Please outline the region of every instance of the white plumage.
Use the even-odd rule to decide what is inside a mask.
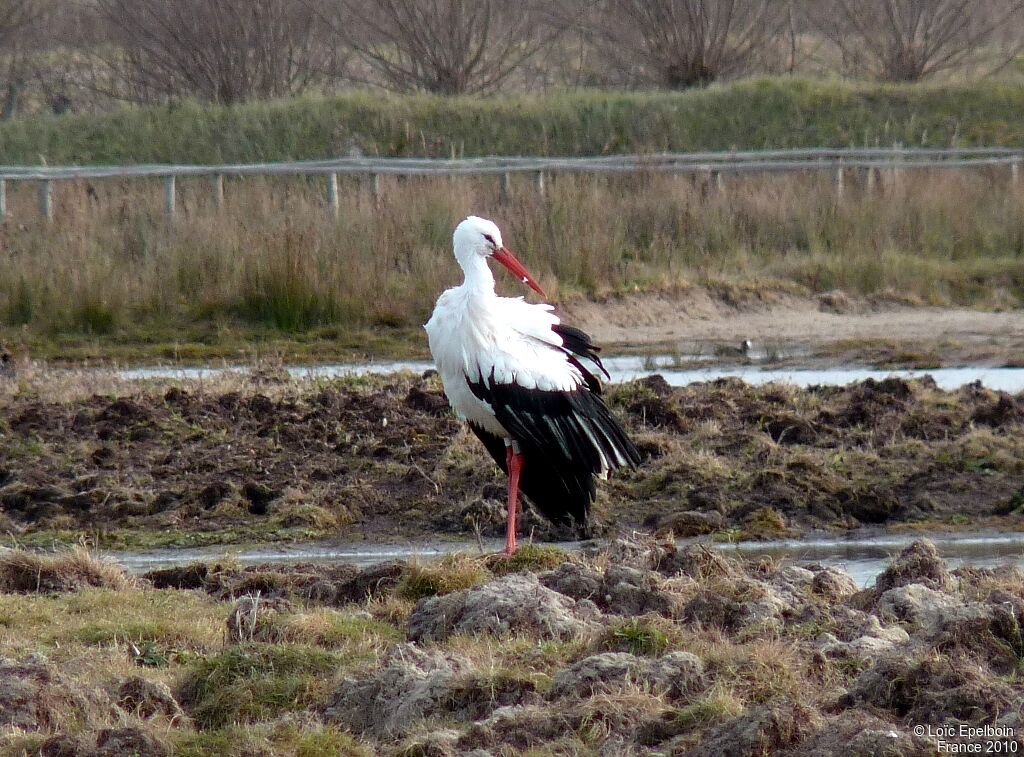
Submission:
[[[526,303],[523,298],[498,297],[487,261],[493,256],[526,284],[543,293],[521,263],[504,247],[498,227],[492,221],[472,216],[458,225],[453,238],[455,254],[466,276],[463,284],[443,292],[426,327],[430,348],[451,405],[482,440],[499,464],[510,473],[508,553],[515,549],[515,505],[520,466],[524,466],[523,492],[550,518],[583,520],[595,493],[591,475],[604,475],[613,468],[639,463],[639,454],[600,400],[600,374],[605,371],[587,334],[561,324],[551,305]],[[558,497],[568,497],[572,502],[558,502]]]

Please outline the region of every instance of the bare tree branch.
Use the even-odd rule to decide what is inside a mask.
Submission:
[[[705,85],[716,80],[738,76],[748,72],[760,56],[782,39],[789,21],[788,0],[602,0],[591,22],[590,37],[612,66],[620,72],[626,83],[651,83],[676,89]]]
[[[531,0],[515,3],[492,0],[333,0],[330,11],[319,13],[338,40],[357,54],[379,77],[378,83],[394,91],[422,91],[450,95],[467,94],[493,91],[530,58],[546,48],[562,33],[563,26],[553,23],[554,15],[546,12],[543,0]],[[310,7],[320,7],[320,1],[306,0]]]
[[[1008,29],[1015,32],[1024,17],[1024,0],[825,0],[805,0],[805,12],[813,24],[841,53],[845,68],[855,75],[866,75],[886,81],[918,81],[952,69],[968,66],[981,66],[992,72],[1004,66],[1022,50],[1022,36],[1018,33],[1006,34]]]
[[[302,0],[96,0],[98,10],[114,37],[105,62],[127,98],[148,103],[186,95],[221,103],[233,103],[256,98],[270,98],[294,94],[305,88],[320,69],[327,52],[315,38],[316,17]]]

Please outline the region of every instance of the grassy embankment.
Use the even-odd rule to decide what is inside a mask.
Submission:
[[[420,329],[438,292],[458,278],[449,250],[451,226],[470,211],[490,215],[503,224],[508,239],[556,298],[597,297],[617,292],[709,286],[728,298],[739,290],[773,288],[810,293],[840,288],[856,295],[893,294],[912,301],[985,307],[1019,306],[1024,288],[1024,198],[999,171],[904,177],[902,184],[868,196],[853,176],[841,203],[824,177],[733,180],[723,196],[702,183],[646,176],[615,179],[559,178],[541,199],[524,179],[510,203],[502,203],[495,180],[386,182],[380,208],[355,181],[343,183],[340,220],[326,220],[320,183],[292,180],[230,182],[225,211],[215,213],[205,181],[180,182],[181,216],[173,232],[164,228],[157,182],[97,182],[92,201],[83,187],[61,186],[52,228],[37,220],[33,187],[9,187],[11,219],[0,231],[0,338],[42,356],[200,359],[278,350],[294,357],[422,351]],[[764,81],[680,94],[588,94],[507,100],[351,97],[222,108],[139,109],[100,117],[46,118],[0,126],[0,162],[202,162],[316,158],[346,153],[352,145],[379,155],[592,154],[621,151],[872,144],[1024,144],[1024,90],[993,84],[935,87],[873,87],[826,83]]]

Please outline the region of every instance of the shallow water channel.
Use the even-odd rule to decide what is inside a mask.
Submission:
[[[818,369],[794,368],[775,368],[758,365],[739,365],[687,368],[686,363],[701,360],[701,356],[657,355],[653,356],[610,356],[603,359],[613,381],[626,381],[656,374],[662,375],[670,385],[683,386],[693,382],[713,380],[726,377],[736,377],[752,384],[784,382],[803,387],[815,385],[843,385],[871,378],[878,380],[893,376],[908,378],[930,375],[942,389],[953,389],[977,381],[989,388],[1017,393],[1024,390],[1024,368],[976,366],[920,370],[880,369],[853,366]],[[286,368],[292,376],[302,379],[333,378],[347,376],[388,374],[403,371],[421,373],[433,367],[432,363],[425,361],[387,361],[385,362],[290,366]],[[218,367],[144,367],[118,371],[119,376],[126,379],[167,379],[200,380],[214,377],[225,372],[244,372],[249,369],[238,366]]]
[[[897,553],[916,538],[930,538],[935,544],[951,569],[967,564],[983,567],[993,567],[1006,564],[1024,566],[1024,533],[923,534],[876,536],[856,539],[820,538],[711,545],[725,554],[748,559],[769,557],[797,565],[817,564],[840,567],[848,571],[860,587],[868,586]],[[243,565],[266,563],[347,563],[361,567],[392,559],[414,559],[428,562],[458,551],[478,553],[482,547],[486,552],[496,552],[503,547],[502,539],[482,541],[433,541],[379,544],[344,542],[326,542],[238,547],[173,548],[143,552],[107,552],[108,556],[136,573],[198,561],[213,561],[226,557]],[[555,545],[568,550],[600,550],[601,542],[586,542],[566,542]],[[680,540],[681,545],[694,540]]]

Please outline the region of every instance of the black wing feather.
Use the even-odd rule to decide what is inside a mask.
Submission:
[[[594,344],[590,336],[578,328],[562,324],[552,325],[552,330],[562,338],[563,343],[562,348],[570,363],[579,370],[584,379],[588,390],[596,394],[601,394],[602,390],[601,379],[581,363],[580,358],[588,360],[598,368],[605,378],[610,380],[610,376],[599,357],[600,347]]]
[[[469,383],[472,393],[492,408],[497,419],[519,445],[524,457],[521,487],[523,493],[541,513],[556,523],[575,521],[583,525],[597,492],[593,476],[601,472],[605,461],[611,467],[635,467],[641,460],[640,453],[600,398],[600,381],[575,360],[574,354],[586,358],[605,372],[590,337],[578,329],[561,325],[553,327],[563,338],[563,350],[584,376],[585,385],[574,391],[549,391],[525,388],[513,383],[497,383],[493,371],[487,379]],[[473,430],[502,469],[506,470],[504,441],[471,423]]]

